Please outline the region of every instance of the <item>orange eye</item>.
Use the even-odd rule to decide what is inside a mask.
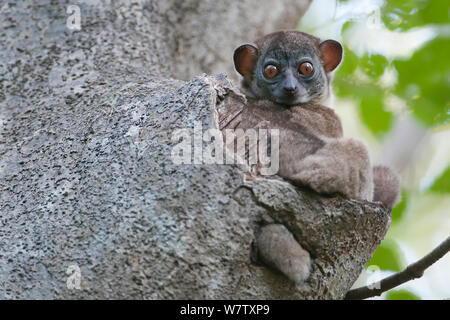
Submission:
[[[272,78],[276,76],[278,72],[277,68],[273,65],[267,65],[264,70],[264,73],[267,78]]]
[[[313,72],[313,68],[312,64],[308,62],[305,62],[301,64],[299,68],[299,72],[302,74],[307,75],[311,74]]]

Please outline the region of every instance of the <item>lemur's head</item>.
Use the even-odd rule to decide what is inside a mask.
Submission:
[[[329,94],[330,74],[340,63],[342,56],[342,46],[336,40],[326,40],[321,42],[318,38],[299,31],[282,31],[267,35],[259,39],[253,44],[245,44],[238,47],[234,53],[234,62],[236,70],[243,76],[243,86],[251,91],[256,98],[268,99],[276,103],[288,106],[305,103],[323,101]]]

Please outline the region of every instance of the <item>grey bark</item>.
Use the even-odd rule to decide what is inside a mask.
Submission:
[[[146,299],[253,298],[343,298],[383,237],[391,217],[376,204],[324,197],[296,188],[284,181],[259,179],[251,183],[242,183],[243,169],[235,165],[176,165],[171,161],[172,135],[177,128],[192,128],[194,121],[200,121],[205,129],[216,124],[217,110],[246,104],[224,77],[199,76],[187,82],[172,78],[189,78],[201,72],[231,71],[231,66],[225,67],[228,53],[247,36],[286,26],[293,27],[306,6],[287,0],[259,5],[251,19],[243,20],[230,8],[215,7],[211,1],[135,2],[80,1],[82,22],[80,31],[69,30],[66,25],[68,3],[52,1],[1,3],[0,56],[0,256],[0,298],[142,298]],[[296,288],[280,274],[251,261],[252,242],[261,225],[269,219],[283,223],[313,257],[312,275],[302,288]],[[253,1],[232,1],[228,6],[241,6],[240,15],[251,15]],[[70,285],[74,275],[69,266],[80,267],[81,281],[79,289]],[[200,54],[210,43],[213,49]],[[283,17],[284,9],[292,13]]]

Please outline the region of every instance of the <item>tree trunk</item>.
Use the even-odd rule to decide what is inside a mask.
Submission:
[[[224,77],[200,76],[184,83],[199,73],[232,72],[231,56],[234,47],[259,35],[281,28],[294,28],[310,1],[227,1],[226,5],[216,1],[167,1],[84,2],[80,4],[81,30],[69,30],[67,20],[74,11],[66,11],[71,3],[32,1],[1,4],[0,95],[0,298],[48,298],[143,298],[147,299],[343,298],[383,237],[390,222],[390,215],[376,204],[323,197],[279,180],[258,179],[251,183],[243,183],[243,169],[236,165],[176,164],[172,162],[173,133],[180,128],[192,128],[197,120],[205,129],[217,126],[217,114],[231,106],[244,107],[245,101]],[[312,275],[302,288],[297,288],[280,274],[250,260],[255,232],[267,218],[285,224],[314,259]]]

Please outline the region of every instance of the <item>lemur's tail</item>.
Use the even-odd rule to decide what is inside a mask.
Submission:
[[[400,181],[399,177],[393,170],[388,167],[384,166],[375,166],[373,169],[373,174],[374,190],[373,201],[377,201],[381,202],[390,210],[399,202],[400,198],[399,193],[400,185]]]

